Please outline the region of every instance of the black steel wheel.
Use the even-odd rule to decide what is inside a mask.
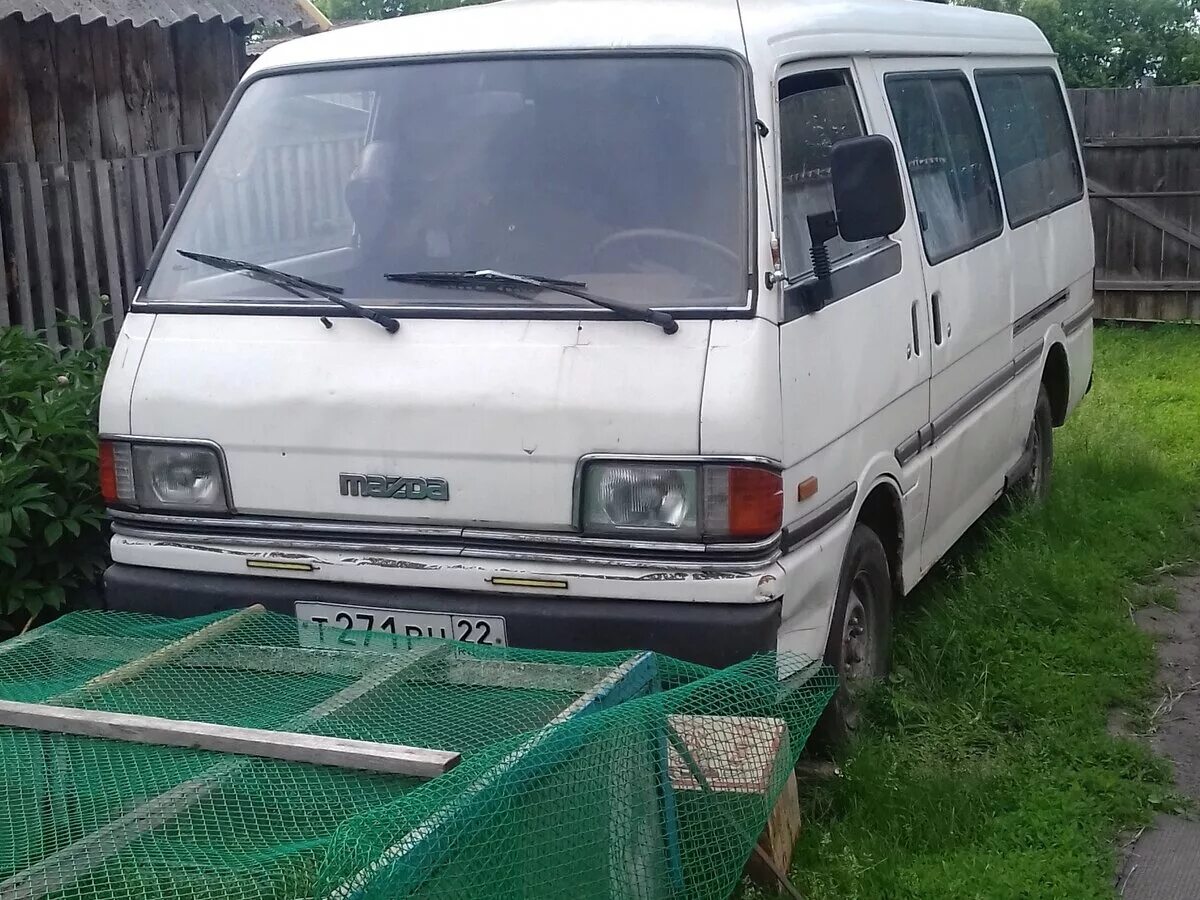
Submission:
[[[1010,492],[1015,500],[1041,503],[1050,493],[1053,458],[1053,433],[1052,412],[1049,398],[1044,386],[1040,386],[1034,413],[1026,440],[1025,455],[1029,462],[1029,470],[1011,486]]]
[[[870,527],[860,523],[855,526],[843,561],[836,602],[825,654],[825,662],[835,669],[839,676],[839,686],[817,725],[812,740],[817,749],[832,751],[842,748],[858,729],[861,718],[861,695],[864,689],[889,673],[894,588],[886,551],[879,537]]]

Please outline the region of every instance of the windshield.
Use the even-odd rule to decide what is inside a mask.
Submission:
[[[184,251],[242,259],[343,288],[345,298],[382,307],[588,306],[578,298],[534,291],[467,290],[386,280],[385,273],[489,269],[583,282],[589,291],[648,307],[744,307],[747,287],[747,118],[740,72],[731,61],[714,57],[589,56],[457,60],[311,71],[260,78],[245,90],[200,175],[142,298],[153,301],[303,304],[276,285],[220,272],[178,253]]]

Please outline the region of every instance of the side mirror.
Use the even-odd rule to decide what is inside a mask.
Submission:
[[[895,148],[885,135],[869,135],[840,141],[832,146],[831,171],[837,229],[844,241],[853,242],[885,237],[898,231],[906,220],[906,210]]]

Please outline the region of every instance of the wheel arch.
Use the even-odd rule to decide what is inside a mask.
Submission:
[[[878,536],[886,551],[895,598],[903,595],[903,579],[902,574],[905,534],[903,512],[899,487],[894,481],[885,477],[876,481],[867,492],[858,511],[856,522],[867,525]]]
[[[1068,412],[1070,392],[1070,368],[1066,350],[1062,343],[1055,341],[1049,348],[1042,372],[1041,383],[1045,388],[1051,405],[1052,423],[1055,427],[1063,425]]]

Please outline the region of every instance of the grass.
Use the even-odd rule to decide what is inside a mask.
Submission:
[[[825,898],[1112,898],[1116,839],[1119,830],[1146,823],[1157,809],[1170,804],[1169,768],[1140,742],[1111,736],[1105,724],[1115,708],[1128,710],[1134,722],[1145,721],[1155,676],[1154,646],[1131,622],[1131,609],[1164,599],[1151,583],[1155,573],[1200,556],[1194,513],[1200,493],[1200,328],[1161,327],[1148,330],[1098,329],[1094,388],[1064,429],[1057,430],[1053,495],[1044,507],[986,516],[908,600],[897,624],[893,678],[871,698],[868,729],[842,765],[843,777],[805,789],[806,825],[797,852],[793,878],[807,899]]]

